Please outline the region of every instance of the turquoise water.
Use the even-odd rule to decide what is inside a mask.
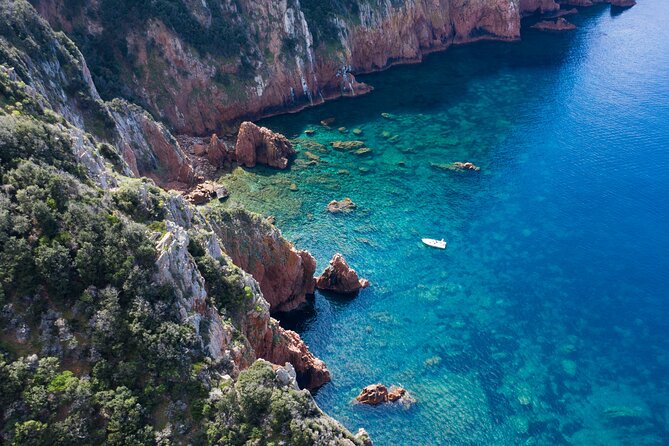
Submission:
[[[399,67],[363,79],[377,89],[364,98],[338,101],[294,115],[272,118],[261,123],[301,141],[299,156],[288,173],[259,169],[227,177],[235,202],[276,217],[276,223],[299,247],[311,250],[322,269],[334,252],[342,252],[353,267],[374,284],[353,300],[317,294],[313,307],[282,322],[296,329],[331,369],[334,380],[316,393],[318,405],[352,429],[364,426],[379,445],[669,445],[669,332],[667,292],[669,272],[669,4],[665,0],[641,0],[635,8],[615,15],[605,6],[588,9],[573,19],[580,29],[572,33],[557,35],[524,30],[522,43],[480,43],[432,55],[423,64]],[[405,386],[417,400],[415,407],[363,407],[350,403],[363,386],[377,382]],[[362,139],[373,152],[363,156],[331,149],[330,141]],[[349,196],[359,207],[349,215],[330,215],[324,210],[328,201]],[[481,167],[481,172],[458,172],[433,168],[431,164],[470,160]],[[440,251],[421,246],[420,237],[447,238],[448,250]],[[318,123],[329,116],[337,119],[329,130]],[[349,133],[355,127],[364,131],[360,138]],[[312,138],[302,134],[309,127],[317,132]]]

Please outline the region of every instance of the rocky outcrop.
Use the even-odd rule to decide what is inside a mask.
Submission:
[[[347,294],[356,293],[361,289],[369,286],[369,282],[365,279],[360,279],[356,271],[350,267],[342,255],[338,253],[333,256],[328,266],[316,281],[316,287],[321,290],[330,291],[338,293]]]
[[[569,22],[563,18],[559,18],[555,21],[542,21],[532,25],[532,29],[533,28],[543,31],[556,32],[568,31],[576,29],[576,26]]]
[[[290,156],[295,155],[292,145],[285,136],[274,132],[264,127],[260,127],[250,122],[243,122],[240,127],[235,148],[236,161],[241,165],[249,167],[253,167],[257,164],[262,164],[281,169],[287,168]]]
[[[188,250],[190,239],[189,233],[208,234],[207,238],[200,238],[199,243],[205,246],[208,255],[221,261],[225,264],[233,262],[232,255],[240,256],[240,252],[229,248],[232,233],[223,231],[222,227],[234,226],[235,231],[247,230],[252,243],[259,243],[260,239],[253,239],[259,232],[257,225],[263,221],[241,210],[220,214],[201,214],[199,210],[188,206],[182,196],[173,196],[166,204],[168,212],[168,231],[159,242],[158,247],[161,254],[158,263],[160,273],[156,282],[172,284],[178,291],[183,318],[199,330],[200,326],[206,327],[209,333],[202,333],[202,339],[208,339],[207,349],[214,358],[230,357],[238,370],[246,368],[258,357],[276,364],[291,363],[297,372],[298,381],[304,388],[313,389],[321,386],[330,380],[330,374],[324,362],[313,355],[297,333],[282,328],[270,315],[270,304],[263,293],[263,286],[243,268],[236,274],[237,266],[230,265],[232,285],[236,287],[249,289],[244,304],[245,311],[237,315],[235,328],[226,323],[208,302],[205,282]],[[277,255],[300,256],[276,229],[270,236],[278,237],[278,241],[266,247],[266,255],[274,249]],[[298,283],[302,287],[307,286],[313,294],[313,269],[306,273],[307,283]],[[283,286],[280,269],[272,268],[272,273],[279,287]],[[236,328],[246,342],[232,343]],[[278,258],[265,257],[277,267],[284,257]],[[243,245],[248,234],[239,232],[237,237]],[[275,291],[272,282],[265,281],[265,289]],[[261,231],[271,231],[270,224],[264,223]],[[251,250],[262,249],[262,245],[254,245]],[[285,274],[289,276],[293,271],[286,269]],[[283,303],[292,305],[293,300]]]
[[[390,392],[383,384],[378,383],[367,386],[361,390],[360,394],[355,399],[358,403],[376,406],[384,403],[393,402],[397,402],[406,397],[408,398],[408,394],[404,388],[394,386],[390,388]]]
[[[229,191],[223,186],[211,181],[206,181],[206,182],[198,184],[195,188],[185,195],[186,200],[196,205],[204,204],[214,199],[225,200],[229,195]]]
[[[99,142],[109,143],[107,156],[119,157],[114,162],[116,170],[125,175],[141,175],[150,177],[164,187],[184,188],[193,183],[195,178],[187,157],[175,139],[164,125],[157,122],[142,108],[122,100],[103,102],[92,80],[88,65],[75,45],[63,33],[55,33],[26,1],[2,2],[0,6],[0,17],[3,23],[12,24],[2,28],[3,42],[0,46],[0,60],[11,69],[11,75],[25,84],[30,96],[62,116],[73,133],[89,132]],[[86,161],[88,166],[93,167],[92,160],[99,155],[89,141],[83,138],[78,146],[79,157]],[[93,179],[105,175],[99,168]],[[26,45],[27,41],[40,43]]]
[[[124,160],[130,167],[134,175],[150,177],[163,187],[182,190],[193,184],[197,179],[189,159],[179,143],[164,125],[154,121],[146,111],[137,106],[122,100],[117,99],[108,104],[109,109],[116,125],[117,133],[115,140],[116,146],[120,148]]]
[[[253,276],[259,283],[265,299],[269,302],[272,311],[280,312],[293,310],[306,302],[306,296],[314,293],[314,276],[316,265],[315,259],[306,251],[298,250],[282,236],[278,229],[260,217],[241,210],[206,209],[207,215],[226,252],[235,264]]]
[[[331,213],[348,213],[352,211],[356,208],[356,204],[349,198],[347,197],[339,201],[333,199],[327,206],[327,211]]]
[[[256,355],[276,364],[291,363],[295,369],[298,383],[304,388],[315,389],[330,381],[330,373],[323,361],[315,357],[308,349],[298,334],[293,331],[283,329],[276,321],[272,321],[261,343],[255,346]]]

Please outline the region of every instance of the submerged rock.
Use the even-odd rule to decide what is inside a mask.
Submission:
[[[450,164],[430,163],[431,167],[438,170],[464,170],[479,171],[481,168],[477,166],[470,162],[455,162]]]
[[[539,22],[531,27],[543,31],[559,32],[563,31],[567,31],[576,29],[576,26],[565,19],[561,17],[554,21],[543,21]]]
[[[356,293],[361,289],[370,286],[369,280],[359,278],[357,272],[351,268],[341,254],[336,253],[333,257],[328,266],[316,281],[316,288],[323,290],[346,294]]]
[[[359,136],[363,134],[363,131],[361,129],[357,128],[356,128],[352,130],[352,132],[354,135]]]
[[[357,205],[349,198],[347,197],[339,201],[333,199],[327,206],[327,211],[331,213],[348,213],[355,209]]]
[[[310,136],[311,136],[315,135],[316,131],[312,129],[308,129],[304,131],[305,135]]]
[[[330,143],[332,147],[337,150],[343,150],[347,151],[352,150],[356,150],[364,147],[365,143],[362,141],[334,141]]]
[[[285,136],[274,132],[264,127],[260,127],[250,122],[244,122],[240,127],[235,148],[236,159],[239,164],[249,167],[253,167],[258,163],[281,169],[287,168],[288,164],[288,157],[295,153],[292,145]]]

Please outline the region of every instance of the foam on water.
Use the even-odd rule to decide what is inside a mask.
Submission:
[[[261,123],[299,140],[299,155],[289,171],[239,170],[223,180],[233,192],[229,204],[276,216],[276,223],[298,247],[312,251],[322,269],[334,252],[340,252],[374,285],[352,300],[317,294],[313,308],[282,321],[299,331],[316,355],[327,361],[334,379],[315,395],[320,407],[352,429],[365,426],[377,445],[669,445],[669,349],[667,320],[669,179],[669,4],[664,0],[641,0],[636,7],[615,16],[604,6],[586,10],[574,20],[579,30],[558,36],[525,30],[522,43],[481,43],[433,55],[420,65],[400,67],[362,79],[376,87],[373,95],[335,102],[297,114],[270,119]],[[413,407],[361,407],[350,403],[363,386],[377,382],[405,386],[419,402]],[[331,215],[324,210],[328,201],[349,196],[359,207],[349,215]],[[373,152],[361,155],[331,148],[330,141],[362,140]],[[444,171],[431,165],[470,160],[481,167],[481,172]],[[447,251],[430,249],[420,244],[420,237],[447,238]],[[329,129],[318,123],[329,116],[337,119]],[[306,128],[317,131],[313,137],[303,135]]]

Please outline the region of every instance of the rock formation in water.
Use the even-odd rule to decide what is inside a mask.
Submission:
[[[410,399],[405,389],[401,387],[392,386],[389,391],[383,384],[378,383],[367,386],[361,390],[360,394],[354,399],[360,403],[374,406],[390,402],[397,402],[405,398]],[[407,401],[410,405],[413,400],[411,402]]]
[[[260,127],[250,122],[244,122],[240,126],[235,147],[236,160],[238,164],[249,167],[253,167],[257,164],[262,164],[281,169],[287,168],[290,156],[295,155],[292,145],[285,136],[274,132],[264,127]]]
[[[257,345],[256,350],[257,356],[276,364],[283,364],[287,362],[293,365],[296,371],[298,383],[303,387],[309,389],[316,389],[330,381],[330,373],[324,362],[313,355],[297,333],[293,331],[283,329],[278,323],[274,322],[270,325],[270,329],[266,331],[262,342]]]
[[[533,25],[531,27],[543,31],[557,32],[568,31],[576,29],[576,26],[569,22],[565,19],[561,17],[554,21],[541,21]]]
[[[350,267],[342,255],[337,253],[332,258],[328,266],[316,280],[316,287],[321,290],[336,292],[336,293],[349,294],[358,292],[360,289],[368,287],[370,284],[368,280],[359,278],[357,272]]]
[[[610,0],[611,5],[615,7],[624,8],[629,8],[637,4],[635,0]]]

